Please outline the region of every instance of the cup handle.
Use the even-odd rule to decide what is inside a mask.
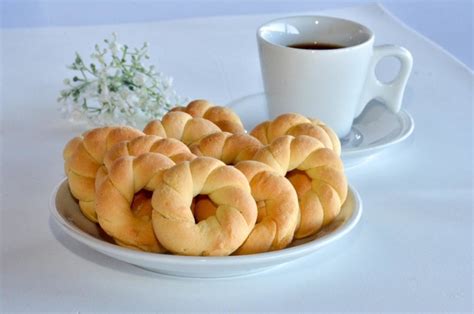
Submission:
[[[411,72],[413,61],[411,53],[406,49],[402,47],[393,45],[383,45],[374,47],[373,55],[369,66],[368,73],[364,89],[364,93],[358,108],[357,108],[355,117],[359,116],[369,101],[375,98],[379,98],[392,112],[397,112],[401,109],[402,100],[407,81]],[[386,57],[396,57],[401,63],[400,71],[395,79],[388,83],[384,83],[377,79],[375,69],[379,61]]]

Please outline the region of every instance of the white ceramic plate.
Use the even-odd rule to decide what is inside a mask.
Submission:
[[[376,101],[372,101],[358,118],[354,122],[351,133],[346,139],[341,142],[342,146],[342,156],[346,169],[359,165],[383,150],[407,139],[412,133],[414,129],[414,120],[408,112],[402,109],[401,111],[395,114],[390,111],[381,103]],[[251,130],[259,123],[269,119],[266,100],[264,92],[246,96],[233,101],[227,105],[235,111],[241,118],[247,130]]]
[[[242,256],[210,257],[194,257],[142,252],[118,246],[96,224],[89,221],[80,211],[77,203],[71,194],[66,179],[63,179],[54,190],[50,200],[50,208],[53,218],[68,235],[97,251],[122,261],[159,273],[176,276],[206,278],[226,277],[246,275],[258,272],[290,262],[314,252],[340,238],[354,228],[361,216],[362,210],[361,200],[356,190],[350,186],[348,196],[338,217],[329,225],[313,237],[295,241],[291,247],[278,251]]]

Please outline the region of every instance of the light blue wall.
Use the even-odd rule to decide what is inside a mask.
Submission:
[[[139,22],[199,16],[271,13],[280,13],[326,9],[368,3],[374,1],[348,1],[336,0],[330,1],[286,0],[272,1],[226,0],[160,0],[156,1],[146,0],[133,0],[123,1],[101,0],[97,1],[87,0],[1,0],[1,28],[79,25],[90,25]],[[390,11],[410,26],[441,45],[464,63],[473,68],[473,0],[437,1],[420,0],[416,1],[391,1],[379,1]]]

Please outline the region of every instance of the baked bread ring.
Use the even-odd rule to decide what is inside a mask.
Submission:
[[[255,138],[246,134],[233,134],[225,132],[220,132],[206,136],[196,143],[190,146],[191,151],[199,156],[206,156],[218,159],[227,164],[236,164],[236,168],[243,172],[250,184],[253,197],[259,206],[257,223],[246,241],[234,254],[247,254],[263,252],[279,249],[286,247],[292,241],[299,213],[298,200],[294,188],[286,178],[277,175],[273,169],[265,164],[249,160],[264,146]],[[195,205],[195,216],[201,219],[210,215],[215,209],[207,199],[199,199]]]
[[[98,169],[101,167],[106,151],[119,142],[131,139],[144,134],[140,131],[130,127],[122,126],[117,127],[110,127],[96,128],[83,133],[82,136],[74,138],[67,143],[63,152],[63,157],[65,161],[65,170],[71,192],[76,199],[78,199],[80,208],[84,215],[93,222],[97,222],[97,216],[94,208],[95,192],[95,181]]]
[[[245,133],[245,130],[241,121],[238,115],[229,108],[215,105],[206,100],[199,99],[192,101],[185,107],[175,107],[170,111],[180,111],[185,112],[196,118],[197,117],[206,119],[211,121],[219,127],[223,131],[233,133]]]
[[[315,138],[303,135],[296,137],[287,135],[278,138],[268,145],[258,151],[253,158],[270,166],[278,173],[287,177],[293,184],[298,195],[300,207],[300,220],[295,233],[295,238],[301,238],[315,234],[323,226],[328,224],[339,214],[341,207],[347,196],[347,183],[342,162],[340,158],[333,150],[326,148],[324,144]]]
[[[252,195],[258,206],[258,216],[255,226],[244,243],[234,254],[252,254],[282,249],[288,246],[292,242],[299,215],[299,207],[297,195],[291,183],[284,177],[277,174],[272,168],[265,164],[255,161],[243,161],[238,163],[235,167],[245,175],[250,184]]]
[[[286,113],[288,114],[283,114],[271,121],[265,121],[256,126],[250,133],[250,134],[258,139],[262,143],[266,145],[269,144],[279,137],[285,135],[290,135],[294,136],[305,135],[313,137],[317,139],[326,147],[335,151],[337,155],[341,155],[341,146],[340,141],[336,134],[333,130],[318,119],[312,119],[296,113]]]
[[[114,161],[125,156],[137,156],[149,152],[162,154],[171,159],[174,163],[179,163],[186,160],[194,159],[196,156],[192,154],[187,146],[178,140],[170,138],[163,138],[152,135],[146,135],[137,137],[132,140],[118,143],[108,150],[104,158],[104,165],[98,170],[96,178],[96,189],[106,177],[107,173],[107,169],[111,167]],[[132,210],[137,214],[148,211],[151,216],[151,193],[140,193],[134,197],[132,204]]]
[[[218,132],[204,137],[194,144],[189,147],[191,151],[198,156],[206,156],[215,158],[220,160],[227,164],[235,164],[240,161],[245,160],[250,160],[263,145],[255,138],[246,134],[233,134],[225,132]]]
[[[173,138],[182,141],[184,144],[189,145],[195,142],[205,136],[217,132],[221,132],[221,129],[216,125],[210,121],[202,118],[194,118],[185,112],[175,111],[173,112],[169,112],[163,116],[162,120],[152,120],[145,126],[144,131],[145,134],[159,136],[165,138]]]
[[[146,153],[136,157],[127,156],[117,159],[110,167],[108,173],[102,182],[97,188],[96,199],[96,210],[99,224],[105,232],[113,238],[119,245],[135,249],[152,252],[164,252],[165,250],[160,244],[155,236],[151,219],[151,209],[147,204],[146,200],[137,199],[143,204],[135,204],[135,210],[132,209],[132,205],[135,195],[142,190],[154,191],[163,171],[175,165],[173,161],[164,155],[156,153]]]
[[[174,253],[184,255],[204,255],[219,256],[228,255],[235,251],[246,239],[255,225],[257,214],[256,204],[251,194],[249,183],[245,177],[240,171],[213,158],[199,157],[191,161],[179,164],[165,171],[153,194],[152,200],[153,212],[152,217],[155,234],[159,241],[165,248]],[[193,198],[199,195],[207,195],[217,208],[215,214],[197,223],[191,209]]]

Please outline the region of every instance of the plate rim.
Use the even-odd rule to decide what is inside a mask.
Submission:
[[[406,123],[400,123],[404,126],[399,134],[394,138],[390,141],[374,145],[369,145],[362,148],[355,148],[357,147],[347,148],[341,147],[341,158],[347,157],[351,158],[356,157],[360,155],[369,155],[373,154],[377,151],[384,149],[388,147],[399,143],[407,139],[414,131],[415,127],[415,123],[414,119],[409,112],[405,109],[401,108],[399,112],[395,113],[399,121],[403,121]],[[232,109],[235,109],[236,104],[245,100],[250,99],[254,97],[264,97],[265,92],[262,91],[254,93],[245,95],[241,97],[235,98],[225,105]]]
[[[335,230],[316,239],[300,245],[279,250],[261,253],[245,255],[221,256],[191,256],[173,255],[144,252],[123,247],[97,239],[68,222],[59,212],[56,206],[56,200],[60,187],[68,181],[66,177],[56,184],[50,196],[49,203],[50,212],[56,224],[60,226],[63,231],[71,237],[85,245],[102,253],[107,252],[115,256],[119,255],[128,257],[132,259],[142,259],[148,262],[168,264],[176,264],[192,266],[204,265],[209,266],[213,265],[218,266],[253,264],[260,262],[269,262],[283,258],[297,258],[310,253],[328,244],[341,238],[354,229],[361,218],[363,205],[362,200],[357,190],[350,184],[348,184],[348,192],[353,195],[354,202],[354,206],[352,214],[343,226]]]

